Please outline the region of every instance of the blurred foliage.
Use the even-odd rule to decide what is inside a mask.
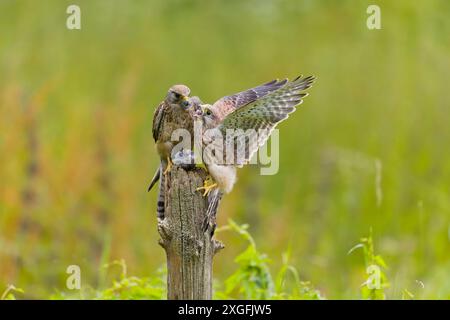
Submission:
[[[114,279],[111,286],[106,288],[101,288],[95,289],[89,286],[83,287],[78,291],[66,292],[68,291],[58,291],[50,296],[50,299],[55,300],[80,299],[114,300],[139,300],[146,299],[159,300],[166,299],[167,295],[166,290],[166,274],[165,269],[161,269],[156,276],[140,278],[133,276],[127,276],[126,272],[123,272],[118,279]],[[126,269],[125,263],[123,260],[119,263]]]
[[[361,238],[361,242],[349,250],[349,254],[359,248],[363,248],[366,271],[368,278],[361,286],[362,299],[378,300],[382,300],[386,299],[385,290],[389,285],[384,269],[387,269],[387,265],[381,255],[375,255],[372,233],[372,230],[368,238]]]
[[[289,264],[289,251],[283,254],[282,266],[275,276],[272,276],[269,266],[270,260],[267,255],[258,251],[254,240],[247,230],[249,225],[238,225],[233,220],[229,220],[228,225],[216,230],[218,231],[231,230],[240,235],[242,239],[248,242],[248,247],[234,259],[238,268],[221,283],[219,279],[214,282],[214,299],[276,300],[274,299],[319,300],[324,299],[320,292],[314,288],[309,281],[301,281],[297,269]],[[127,267],[124,260],[117,260],[103,266],[108,269],[114,266],[120,266],[121,272],[117,279],[112,279],[112,285],[95,289],[89,286],[82,286],[80,290],[64,291],[58,291],[49,297],[54,300],[71,299],[106,299],[110,300],[123,299],[137,300],[142,299],[165,299],[167,295],[166,284],[167,273],[165,268],[160,268],[156,276],[152,277],[140,278],[133,276],[127,276]],[[386,274],[382,270],[388,267],[381,256],[374,253],[372,233],[368,237],[362,238],[360,243],[350,249],[349,254],[359,248],[363,248],[366,271],[369,277],[361,286],[361,299],[386,300],[385,289],[389,287]],[[16,299],[16,294],[24,294],[24,290],[10,285],[2,295],[0,300],[5,299]],[[414,299],[415,295],[405,288],[400,297],[390,297],[396,299]],[[374,274],[370,267],[378,267],[380,283],[378,283],[371,278]],[[353,298],[359,298],[356,294]]]
[[[0,300],[16,300],[16,295],[25,293],[24,292],[24,290],[20,288],[17,288],[13,285],[9,285],[0,297]]]
[[[146,193],[147,184],[158,163],[151,136],[152,113],[172,83],[185,83],[205,101],[212,102],[221,97],[278,77],[315,74],[318,79],[301,108],[280,126],[280,170],[276,176],[261,176],[257,167],[248,167],[238,171],[239,179],[233,192],[225,197],[219,212],[219,226],[230,218],[248,223],[259,249],[276,258],[289,246],[289,264],[298,268],[298,279],[308,279],[328,298],[356,298],[355,290],[368,275],[357,254],[345,255],[349,248],[372,227],[376,247],[390,265],[384,270],[391,286],[382,290],[385,297],[450,298],[450,174],[448,77],[450,73],[449,0],[380,1],[382,30],[366,29],[366,7],[374,1],[286,0],[182,0],[122,1],[78,0],[82,13],[82,29],[74,32],[65,28],[69,0],[1,0],[0,5],[0,263],[0,288],[7,288],[9,283],[25,289],[25,293],[9,292],[18,297],[41,298],[64,289],[67,265],[76,264],[82,268],[82,283],[93,288],[105,288],[112,278],[119,279],[108,294],[120,298],[120,287],[157,288],[157,281],[149,277],[166,259],[157,242],[155,211],[156,192]],[[226,295],[265,297],[279,295],[279,281],[268,276],[267,259],[251,245],[245,251],[239,237],[223,232],[218,236],[228,246],[215,258],[215,274]],[[101,267],[109,261],[124,259],[134,279],[108,273]],[[227,280],[235,256],[245,288]],[[282,258],[272,263],[296,279]]]
[[[217,231],[230,229],[239,233],[249,244],[248,248],[234,260],[240,267],[224,281],[225,290],[216,287],[214,293],[214,299],[322,299],[319,292],[312,287],[309,282],[300,282],[298,274],[294,267],[289,265],[287,259],[283,259],[283,266],[276,276],[277,280],[274,284],[267,264],[268,260],[265,255],[257,251],[253,238],[247,231],[248,225],[239,226],[234,221],[230,220],[228,225]],[[157,276],[150,278],[140,278],[132,276],[127,276],[127,267],[124,260],[119,260],[103,266],[107,268],[116,265],[120,266],[121,272],[118,280],[112,280],[112,287],[95,289],[88,286],[82,287],[79,291],[75,290],[70,293],[66,291],[59,291],[49,297],[54,300],[71,299],[106,299],[110,300],[121,299],[166,299],[166,269],[160,269]],[[10,285],[0,299],[16,299],[14,293],[24,293],[24,291]],[[286,290],[287,270],[292,272],[295,280],[292,284],[291,289]]]
[[[265,300],[270,299],[321,299],[320,293],[313,288],[309,282],[304,282],[300,281],[297,270],[289,264],[289,253],[283,254],[283,263],[279,271],[276,276],[276,281],[274,281],[268,266],[269,260],[267,256],[256,249],[256,245],[252,237],[247,230],[249,225],[242,225],[240,226],[230,219],[228,225],[222,228],[218,229],[218,231],[230,229],[236,232],[249,242],[248,247],[233,260],[238,264],[239,268],[224,281],[224,291],[215,290],[215,297],[219,299],[261,299]],[[287,280],[292,282],[290,288],[286,285]],[[290,278],[288,272],[292,273]]]

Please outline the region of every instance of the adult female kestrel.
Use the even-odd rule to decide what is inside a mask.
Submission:
[[[160,166],[155,173],[148,189],[149,192],[155,183],[160,179],[157,207],[157,214],[160,219],[164,214],[164,177],[166,173],[170,171],[172,164],[170,156],[175,143],[172,139],[172,135],[173,131],[179,128],[184,128],[191,132],[193,131],[192,110],[189,98],[190,90],[186,85],[174,85],[169,90],[164,100],[158,106],[154,114],[152,131],[153,137],[156,143],[156,149],[161,161]]]

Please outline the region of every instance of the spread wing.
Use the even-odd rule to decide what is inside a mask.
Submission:
[[[282,87],[287,83],[287,79],[281,80],[276,79],[261,85],[232,95],[226,96],[220,99],[213,104],[212,108],[215,108],[222,119],[227,115],[235,110],[252,102]]]
[[[162,129],[163,117],[164,119],[165,106],[164,102],[161,102],[155,111],[153,118],[152,134],[155,141],[155,142],[159,140],[159,137]]]
[[[295,106],[302,104],[302,99],[308,95],[301,91],[310,88],[315,78],[311,76],[303,78],[301,76],[286,84],[277,90],[268,94],[261,98],[255,101],[235,110],[228,115],[217,128],[221,133],[225,140],[224,147],[224,159],[229,160],[230,154],[227,155],[227,150],[234,150],[234,165],[241,167],[249,161],[254,153],[265,143],[276,125],[287,118],[289,114],[295,111]],[[230,134],[230,130],[227,135],[228,129],[233,129],[234,133]]]

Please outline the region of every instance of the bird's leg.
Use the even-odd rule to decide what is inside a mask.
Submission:
[[[205,179],[203,186],[196,189],[196,191],[199,191],[204,190],[203,196],[207,196],[212,190],[218,186],[217,183],[213,182],[213,181],[210,175],[209,177],[208,175],[207,179]]]
[[[167,166],[163,173],[165,175],[171,171],[173,165],[171,160],[169,155],[167,158]]]

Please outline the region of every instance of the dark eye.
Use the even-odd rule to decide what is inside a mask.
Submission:
[[[206,115],[210,116],[212,114],[211,110],[207,109],[206,111]]]
[[[178,99],[179,99],[181,95],[179,93],[173,92],[175,98]]]

